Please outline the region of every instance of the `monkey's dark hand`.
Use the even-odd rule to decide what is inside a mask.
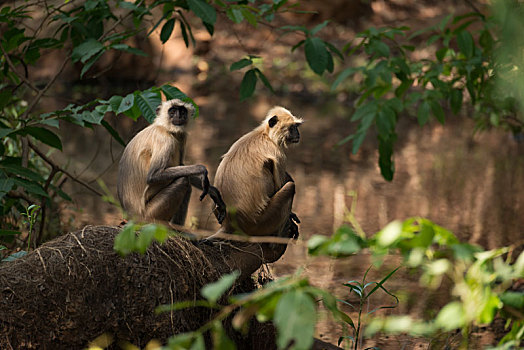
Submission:
[[[210,191],[210,195],[215,204],[215,206],[213,210],[213,212],[219,224],[223,224],[222,223],[226,216],[226,205],[222,199],[222,198],[218,190],[212,186],[209,187],[213,190]]]
[[[204,168],[201,175],[200,175],[202,183],[202,192],[199,199],[202,201],[209,191],[210,183],[208,177],[208,173],[207,169]]]
[[[288,225],[288,233],[290,238],[297,239],[299,235],[298,225],[300,221],[298,217],[295,213],[290,213]]]
[[[290,215],[290,220],[294,221],[297,224],[301,223],[301,222],[298,217],[295,213],[291,212]]]

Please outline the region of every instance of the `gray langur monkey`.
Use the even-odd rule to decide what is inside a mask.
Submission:
[[[153,123],[138,133],[126,146],[119,164],[117,187],[118,197],[124,210],[128,213],[146,220],[157,221],[164,221],[183,226],[187,213],[191,190],[191,185],[201,190],[200,201],[209,193],[215,204],[214,213],[219,223],[224,220],[226,213],[226,207],[218,190],[209,184],[207,168],[203,165],[183,165],[187,134],[185,128],[188,121],[194,114],[193,104],[174,99],[162,103],[157,109],[157,116]]]
[[[269,110],[264,121],[256,128],[243,136],[235,142],[221,160],[215,178],[215,185],[221,193],[228,208],[228,213],[222,225],[221,232],[232,233],[238,230],[252,236],[271,235],[275,236],[296,238],[298,234],[298,218],[291,210],[295,189],[295,183],[291,177],[286,171],[286,150],[290,145],[298,143],[300,139],[298,127],[302,124],[303,120],[294,116],[291,112],[284,108],[276,106]]]

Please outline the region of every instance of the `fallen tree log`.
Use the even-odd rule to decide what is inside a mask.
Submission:
[[[200,299],[200,290],[205,284],[216,281],[224,274],[237,270],[241,270],[240,285],[253,284],[249,276],[260,267],[262,263],[275,261],[285,252],[285,245],[275,245],[234,242],[216,242],[212,244],[198,244],[179,237],[170,238],[162,245],[153,243],[144,255],[133,253],[122,259],[113,249],[114,238],[121,229],[115,227],[89,226],[80,231],[67,234],[45,244],[20,259],[0,264],[0,349],[81,349],[86,347],[90,341],[102,334],[110,334],[116,339],[126,340],[142,348],[152,339],[164,341],[171,335],[197,329],[211,318],[214,311],[204,308],[196,308],[157,314],[153,311],[158,306],[179,301]],[[274,328],[269,324],[254,324],[247,336],[233,335],[239,349],[274,349]]]

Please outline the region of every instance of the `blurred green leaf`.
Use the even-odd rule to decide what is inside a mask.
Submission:
[[[257,79],[256,74],[254,69],[251,69],[246,72],[241,83],[240,90],[240,100],[242,101],[252,96],[255,90]]]
[[[121,231],[115,238],[114,245],[114,250],[118,253],[123,256],[127,255],[134,251],[135,248],[136,236],[135,232],[137,227],[134,223],[130,221],[126,225]]]
[[[169,39],[173,31],[175,24],[175,18],[172,18],[167,21],[166,22],[162,28],[160,35],[160,38],[163,44],[165,44]]]
[[[308,63],[311,68],[316,74],[321,75],[326,69],[328,65],[328,54],[326,47],[324,43],[320,38],[314,37],[310,37],[305,40],[305,49],[306,59]]]
[[[10,262],[18,259],[28,254],[27,253],[27,252],[22,250],[21,251],[14,253],[3,259],[2,262]]]
[[[277,344],[279,349],[287,349],[291,341],[295,341],[288,349],[309,349],[313,343],[313,339],[316,321],[316,312],[315,303],[309,295],[300,290],[291,290],[283,295],[280,299],[277,305],[274,316],[274,322],[277,328]]]
[[[436,325],[446,331],[450,331],[462,327],[465,323],[465,314],[463,306],[460,302],[455,302],[448,303],[448,304],[442,308],[440,312],[439,312],[435,321]]]
[[[101,124],[109,133],[118,143],[124,147],[126,146],[126,144],[123,139],[122,139],[118,133],[109,123],[102,119]]]
[[[223,276],[216,282],[208,284],[202,288],[201,293],[208,301],[212,303],[216,303],[219,298],[228,290],[229,290],[240,274],[240,271],[234,271],[231,273]]]
[[[57,149],[62,150],[62,145],[59,137],[53,132],[45,128],[41,127],[32,127],[28,126],[16,132],[17,134],[24,135],[31,135],[36,139],[52,147]]]
[[[252,64],[254,62],[250,59],[244,58],[231,64],[230,69],[230,71],[233,71],[241,69]]]
[[[430,110],[431,108],[429,103],[427,100],[423,100],[420,104],[418,108],[417,116],[419,124],[420,125],[422,126],[426,124],[429,119],[430,115]]]
[[[80,61],[84,63],[90,58],[104,49],[104,45],[95,39],[91,38],[81,44],[73,48],[71,59],[75,62]]]
[[[203,22],[212,25],[214,25],[216,21],[216,13],[215,9],[204,0],[186,0],[189,7],[198,17],[202,19]]]
[[[462,105],[463,97],[462,91],[463,90],[454,88],[455,89],[451,89],[450,94],[450,104],[452,111],[454,114],[458,114],[460,111]]]
[[[475,44],[472,35],[467,31],[466,30],[459,32],[457,35],[457,42],[459,49],[467,58],[471,58],[473,55]]]
[[[156,117],[156,109],[161,102],[160,94],[154,92],[148,91],[143,92],[139,92],[135,94],[135,102],[138,106],[144,118],[150,123],[152,123]]]

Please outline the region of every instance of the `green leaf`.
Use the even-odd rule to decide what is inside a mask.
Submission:
[[[340,73],[332,85],[331,89],[332,91],[336,89],[336,88],[341,82],[345,80],[359,70],[358,68],[350,67],[351,68],[347,68]]]
[[[255,90],[257,79],[256,74],[254,69],[251,69],[246,72],[241,83],[240,90],[240,100],[242,101],[252,96]]]
[[[16,260],[28,254],[27,253],[27,252],[22,250],[22,251],[17,252],[10,255],[6,258],[3,259],[2,262],[8,262]]]
[[[188,96],[179,89],[173,86],[169,85],[162,85],[160,89],[164,94],[165,95],[167,100],[175,99],[179,99],[184,101],[188,100]]]
[[[367,298],[373,294],[374,292],[380,288],[384,289],[385,290],[383,287],[383,285],[399,268],[400,270],[400,266],[398,267],[392,271],[378,283],[375,286],[368,294],[367,292],[366,298]],[[388,294],[392,295],[389,293],[388,293]],[[398,303],[398,298],[397,301]]]
[[[373,114],[374,116],[377,111],[377,103],[374,101],[369,102],[369,103],[359,106],[355,112],[352,116],[350,120],[352,121],[356,121],[361,119],[368,115]]]
[[[418,108],[417,116],[419,124],[420,125],[422,126],[426,124],[429,119],[430,115],[430,105],[427,100],[423,100],[420,104]]]
[[[150,91],[145,91],[143,92],[139,92],[135,94],[135,102],[138,106],[142,114],[146,120],[150,123],[152,123],[156,117],[156,109],[161,102],[160,94]]]
[[[10,178],[0,178],[0,193],[6,193],[8,192],[12,189],[14,185],[14,181]]]
[[[214,25],[216,21],[216,13],[215,9],[204,0],[186,0],[189,7],[198,17],[202,19],[203,22],[209,24]]]
[[[189,48],[189,40],[187,32],[186,25],[185,26],[184,22],[180,22],[181,33],[184,41],[187,48]]]
[[[395,168],[393,159],[393,150],[394,142],[396,138],[394,135],[386,137],[379,135],[378,139],[379,143],[379,165],[381,172],[382,176],[388,181],[392,181],[393,179]]]
[[[432,111],[438,121],[442,124],[444,124],[445,120],[445,117],[444,112],[439,102],[435,100],[430,100],[429,103]]]
[[[96,40],[91,38],[81,44],[73,48],[71,59],[72,58],[73,62],[82,61],[80,62],[84,63],[90,58],[104,49],[104,45]]]
[[[372,39],[370,42],[369,46],[366,50],[367,53],[372,54],[377,54],[380,56],[385,57],[389,57],[390,53],[390,49],[388,45],[385,43],[377,39]]]
[[[408,80],[403,80],[401,84],[399,85],[395,91],[395,95],[398,97],[402,97],[405,93],[412,85],[414,81],[413,79],[406,79]]]
[[[32,181],[39,182],[45,182],[44,178],[39,174],[27,168],[15,163],[4,160],[0,162],[0,168],[3,169],[9,173],[20,176]],[[0,192],[2,189],[0,186]],[[9,190],[5,191],[6,192]]]
[[[252,64],[254,62],[250,59],[244,58],[231,64],[230,69],[230,71],[233,71],[241,69]]]
[[[438,61],[442,62],[445,56],[449,49],[445,47],[442,48],[436,51],[436,56],[438,60]]]
[[[14,130],[9,128],[0,128],[0,139],[2,139],[8,135],[12,133],[13,133]]]
[[[396,122],[396,115],[394,110],[384,105],[379,111],[376,116],[376,123],[379,134],[385,137],[389,135],[393,130],[395,126]]]
[[[233,22],[237,23],[237,24],[242,22],[244,18],[242,14],[242,13],[241,9],[235,6],[232,6],[226,10],[226,14]]]
[[[257,72],[258,77],[267,88],[273,93],[275,93],[275,92],[271,85],[269,81],[263,73],[257,68],[255,68],[256,74]]]
[[[274,316],[274,322],[277,327],[278,332],[277,339],[277,346],[281,349],[287,348],[290,342],[294,341],[290,349],[310,349],[312,344],[316,321],[316,312],[315,303],[309,295],[300,290],[293,290],[283,295],[280,299],[277,305]]]
[[[130,47],[129,45],[125,44],[115,44],[111,46],[111,48],[122,51],[130,53],[136,55],[141,56],[145,56],[143,57],[149,56],[145,52],[139,49],[134,47]]]
[[[122,102],[123,98],[124,97],[120,96],[114,95],[116,96],[112,96],[109,100],[109,104],[111,107],[112,111],[116,114],[117,114],[116,112],[118,111]]]
[[[17,133],[24,135],[31,135],[36,139],[52,147],[57,149],[62,150],[62,146],[60,138],[53,132],[45,128],[39,127],[29,127],[29,126],[22,129]]]
[[[95,124],[99,125],[104,116],[100,113],[95,110],[91,111],[86,111],[82,112],[81,117],[82,120],[88,123]]]
[[[463,98],[463,94],[461,89],[457,89],[455,88],[450,90],[450,105],[451,109],[454,114],[458,114],[460,112],[462,104]]]
[[[28,193],[49,198],[49,196],[44,190],[42,186],[36,182],[27,180],[20,178],[13,178],[14,183],[18,186],[24,189]]]
[[[84,75],[91,67],[104,53],[104,51],[100,51],[100,52],[90,59],[89,60],[84,66],[81,71],[81,72],[80,76],[83,77]]]
[[[213,350],[235,350],[236,346],[234,342],[228,337],[226,332],[219,321],[215,322],[212,330],[213,344]]]
[[[171,18],[166,22],[162,28],[160,35],[160,38],[163,44],[165,44],[169,39],[173,31],[175,24],[175,18]]]
[[[136,240],[134,249],[139,252],[139,253],[144,254],[151,244],[155,235],[156,227],[153,227],[150,225],[146,226],[144,226],[140,231]]]
[[[135,250],[135,245],[136,237],[135,233],[136,229],[136,225],[130,221],[115,238],[114,245],[113,249],[121,255],[124,256],[129,254]]]
[[[494,40],[489,31],[490,30],[484,29],[486,30],[483,30],[479,38],[479,43],[484,50],[490,52],[493,47],[494,43]]]
[[[334,63],[333,58],[330,52],[327,52],[328,61],[327,64],[326,69],[329,73],[333,73],[334,69]]]
[[[517,310],[523,310],[524,308],[524,292],[508,291],[504,292],[500,296],[501,301],[506,305],[511,307]]]
[[[109,133],[119,144],[125,147],[126,145],[125,143],[118,133],[109,123],[102,119],[101,124]]]
[[[452,302],[444,306],[437,316],[435,321],[437,326],[447,331],[450,331],[462,327],[465,323],[465,312],[463,306],[460,302]]]
[[[384,247],[388,247],[397,241],[397,239],[401,237],[402,231],[402,224],[399,220],[395,220],[386,225],[384,228],[375,235],[376,240],[379,246]]]
[[[247,21],[251,26],[256,27],[258,23],[256,17],[248,8],[244,7],[241,10],[242,15]]]
[[[459,32],[457,35],[457,41],[459,49],[467,58],[471,58],[473,56],[474,50],[474,41],[472,35],[467,31],[466,30]]]
[[[12,230],[0,229],[0,236],[5,236],[18,235],[22,233],[19,231]]]
[[[328,63],[328,53],[326,47],[324,43],[320,38],[314,37],[310,37],[305,40],[305,53],[307,61],[312,70],[317,74],[320,75],[326,70]]]
[[[117,111],[114,113],[118,114],[123,113],[128,110],[132,108],[134,104],[134,94],[130,93],[132,94],[129,94],[125,97],[122,100],[119,106]]]
[[[240,274],[240,271],[234,271],[231,273],[223,276],[217,281],[213,283],[208,284],[202,288],[201,293],[208,301],[212,303],[216,303],[219,298],[228,290],[230,289],[233,284]]]
[[[329,22],[329,20],[325,20],[325,21],[317,25],[310,31],[311,35],[314,35],[324,28]]]
[[[12,90],[8,89],[4,89],[0,91],[0,110],[1,110],[12,100],[14,96]]]
[[[364,116],[360,122],[352,144],[352,154],[356,154],[362,143],[367,133],[367,132],[375,117],[375,111],[373,111],[368,114]]]

